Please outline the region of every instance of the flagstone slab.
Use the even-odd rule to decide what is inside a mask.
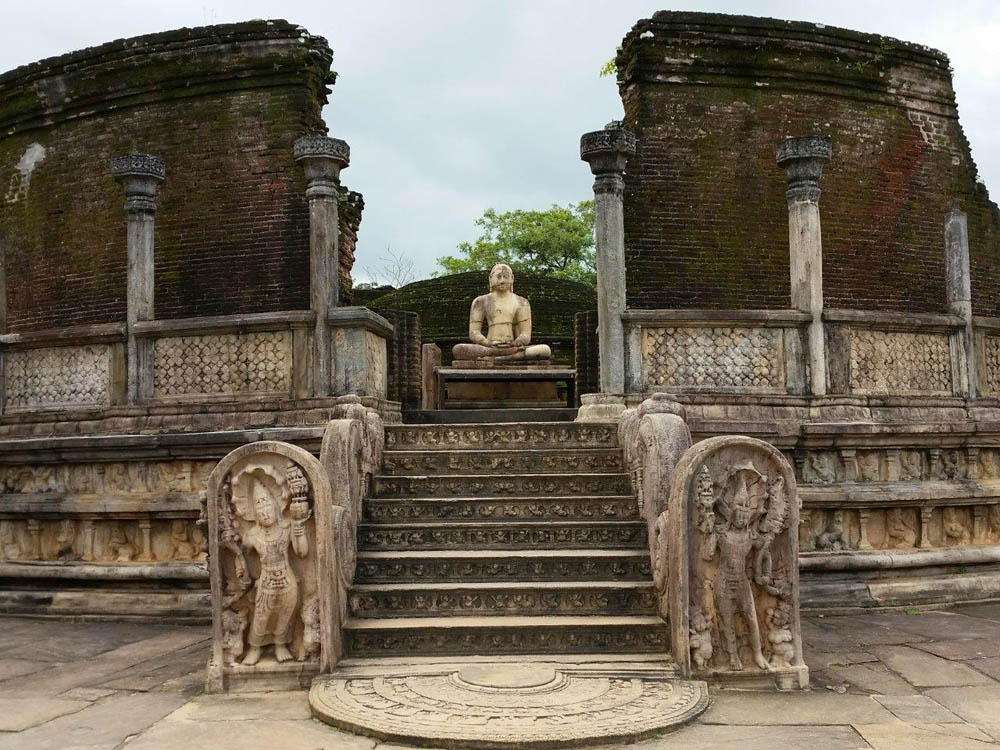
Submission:
[[[962,719],[926,695],[875,695],[874,699],[887,708],[898,718],[902,721],[910,723],[962,723]]]
[[[16,698],[2,697],[0,701],[0,731],[9,732],[19,732],[33,726],[39,725],[58,717],[81,710],[89,705],[86,701],[55,698]]]
[[[908,646],[876,647],[875,652],[886,665],[915,687],[961,686],[989,684],[994,683],[991,679],[966,664],[945,659]]]
[[[1000,685],[994,684],[987,686],[939,688],[926,691],[927,695],[959,716],[988,734],[995,740],[1000,741]]]
[[[989,737],[973,730],[974,737],[969,737],[967,725],[955,724],[946,724],[940,725],[930,724],[912,725],[898,722],[888,724],[854,725],[854,728],[874,750],[943,750],[986,750],[995,746]]]

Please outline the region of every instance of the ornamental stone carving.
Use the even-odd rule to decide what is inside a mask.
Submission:
[[[86,406],[105,407],[110,403],[110,384],[111,376],[110,347],[103,345],[88,345],[44,348],[4,353],[5,410],[24,411]]]
[[[784,390],[785,382],[781,332],[777,329],[725,327],[644,327],[641,340],[644,389],[671,387],[698,388],[723,388]]]
[[[252,443],[232,451],[216,467],[209,478],[207,498],[214,633],[213,649],[208,668],[207,688],[211,691],[293,688],[307,682],[321,667],[324,646],[329,647],[328,622],[321,603],[332,600],[320,570],[331,570],[329,554],[316,530],[329,524],[331,497],[330,484],[319,462],[306,451],[285,443],[267,441]],[[320,601],[320,625],[317,631],[312,601]]]
[[[198,395],[227,395],[286,394],[290,392],[292,375],[292,336],[289,330],[240,334],[218,334],[161,338],[154,344],[154,397],[162,399]]]
[[[741,436],[723,436],[702,441],[687,451],[673,471],[668,512],[669,616],[673,654],[683,672],[754,684],[773,681],[781,688],[806,688],[809,672],[803,661],[799,612],[798,559],[799,508],[794,471],[779,451],[763,441]]]
[[[948,335],[854,329],[850,335],[850,355],[851,391],[856,393],[891,394],[952,395],[952,377]]]

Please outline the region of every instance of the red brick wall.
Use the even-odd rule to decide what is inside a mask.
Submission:
[[[808,24],[708,14],[662,12],[638,23],[625,39],[617,61],[627,127],[637,133],[639,144],[625,180],[628,305],[638,308],[779,308],[789,306],[787,214],[784,176],[775,163],[775,149],[783,137],[810,134],[831,135],[834,153],[821,183],[825,306],[939,313],[945,309],[943,221],[955,204],[970,213],[974,301],[978,312],[992,314],[1000,298],[996,209],[975,186],[975,168],[958,119],[947,59],[942,53],[890,39]]]
[[[325,131],[319,112],[327,99],[331,53],[325,41],[280,20],[191,29],[114,42],[38,63],[0,76],[0,240],[6,254],[8,330],[31,330],[75,324],[120,321],[125,318],[126,270],[124,195],[109,175],[110,157],[136,150],[164,157],[168,173],[160,188],[156,230],[156,317],[167,318],[304,309],[309,307],[308,216],[301,170],[294,163],[291,144],[301,135]],[[47,150],[25,186],[18,164],[32,143]],[[354,193],[350,243],[352,253],[362,202]]]

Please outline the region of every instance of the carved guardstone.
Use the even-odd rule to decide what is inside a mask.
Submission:
[[[673,655],[684,675],[693,674],[722,681],[762,686],[772,682],[782,689],[807,688],[809,671],[803,661],[799,609],[798,550],[799,507],[794,472],[779,450],[762,441],[742,436],[721,436],[702,441],[685,452],[673,473],[668,506],[667,539],[671,641]]]
[[[208,692],[279,690],[305,687],[322,668],[332,650],[333,596],[331,577],[320,573],[334,568],[329,545],[321,543],[330,532],[320,533],[331,521],[331,488],[321,464],[305,450],[283,442],[262,441],[239,447],[221,460],[209,478],[206,502],[209,528],[209,566],[212,591],[213,645],[206,684]]]

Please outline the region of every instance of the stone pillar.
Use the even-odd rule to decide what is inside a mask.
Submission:
[[[582,159],[588,162],[596,178],[594,183],[598,302],[598,331],[601,392],[605,394],[623,394],[625,386],[625,343],[622,317],[626,304],[623,197],[624,184],[623,175],[628,157],[636,151],[636,138],[632,133],[622,128],[620,122],[612,122],[602,130],[584,134],[581,138],[580,150]]]
[[[319,396],[329,395],[333,392],[332,377],[333,368],[328,313],[339,305],[339,226],[338,203],[340,191],[339,182],[340,171],[348,166],[350,153],[348,144],[342,140],[321,136],[307,136],[297,140],[294,145],[295,160],[303,166],[307,182],[306,196],[309,204],[310,238],[310,309],[316,314],[313,341],[313,394]]]
[[[793,308],[812,315],[808,330],[808,343],[811,393],[815,396],[825,395],[827,391],[827,375],[826,348],[822,316],[823,307],[822,250],[819,204],[820,192],[819,184],[824,164],[831,157],[831,140],[819,135],[783,139],[777,150],[777,164],[785,170],[788,184],[786,195],[788,205],[791,290],[791,303]]]
[[[127,354],[126,365],[127,399],[130,404],[142,403],[152,398],[153,380],[152,346],[148,339],[138,340],[134,332],[135,322],[154,320],[154,219],[157,208],[155,197],[158,185],[165,178],[165,163],[161,158],[147,154],[134,153],[113,158],[111,162],[111,174],[123,187],[126,198],[125,209],[128,218],[127,235]]]
[[[953,339],[956,364],[956,393],[973,398],[978,397],[978,377],[976,362],[971,297],[971,286],[967,218],[965,212],[955,209],[948,214],[944,227],[946,262],[946,294],[950,313],[964,319],[964,331]]]

